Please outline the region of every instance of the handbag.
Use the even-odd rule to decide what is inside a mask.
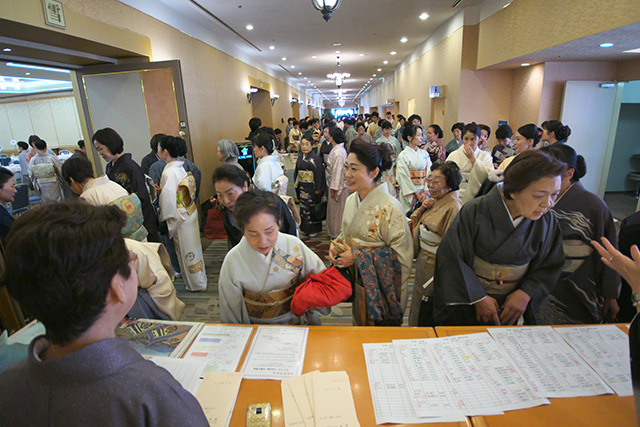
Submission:
[[[327,210],[327,198],[323,196],[320,202],[311,206],[310,211],[310,216],[312,221],[316,222],[320,222],[326,220]]]
[[[224,227],[224,208],[216,201],[213,206],[207,212],[207,216],[203,234],[207,238],[212,240],[217,239],[227,239],[228,236]]]

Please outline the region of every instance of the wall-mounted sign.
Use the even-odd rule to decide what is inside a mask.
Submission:
[[[45,24],[51,26],[62,29],[66,29],[66,23],[64,15],[63,6],[61,2],[57,0],[42,0],[43,5],[43,9],[45,20]]]
[[[446,96],[446,85],[442,85],[444,86],[430,86],[429,95],[430,98],[445,98]]]

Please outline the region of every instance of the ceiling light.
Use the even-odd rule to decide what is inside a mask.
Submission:
[[[270,50],[274,50],[275,48],[275,46],[271,45],[269,47]]]
[[[391,51],[390,53],[391,55],[395,55],[398,53],[395,51]]]
[[[371,75],[374,77],[375,77],[378,75],[376,74]]]
[[[254,29],[253,25],[251,24],[247,24],[245,28],[250,31]]]
[[[294,69],[295,69],[295,65],[291,65],[291,68]]]
[[[385,64],[388,64],[389,61],[388,60],[384,60],[383,63],[383,64],[387,65]]]
[[[359,56],[362,57],[366,55],[364,53],[360,53]]]
[[[383,70],[380,68],[378,68],[377,71],[380,72]]]
[[[336,43],[331,44],[335,47],[341,46],[341,43],[340,42],[336,42]]]
[[[312,0],[312,3],[315,9],[321,12],[324,20],[328,22],[331,17],[332,13],[340,7],[341,0]]]
[[[622,52],[624,53],[640,53],[640,48],[635,48],[637,49],[626,50]]]
[[[521,63],[521,64],[522,67],[526,67],[532,65],[529,63]]]
[[[503,9],[507,7],[512,3],[510,2],[506,4],[501,8]]]
[[[613,43],[602,43],[601,42],[600,47],[605,48],[613,47],[614,46]]]
[[[405,43],[409,40],[405,37],[403,37],[400,39],[401,43]]]
[[[26,72],[25,75],[28,76],[32,73],[29,72]]]
[[[298,75],[302,75],[302,72],[298,72]]]
[[[65,73],[69,74],[71,72],[68,70],[56,68],[46,67],[17,63],[9,62],[4,65],[11,67],[12,67],[41,70],[61,73]]]
[[[429,14],[425,12],[423,13],[418,17],[422,20],[425,20],[429,18]]]
[[[318,57],[314,55],[313,57],[312,55],[312,59],[316,59]]]
[[[285,61],[288,59],[285,57],[280,58],[283,60],[281,61]]]
[[[334,52],[337,54],[341,53],[341,51],[337,50]]]
[[[11,52],[12,50],[13,49],[6,47],[8,48],[4,48],[3,51],[6,52]]]

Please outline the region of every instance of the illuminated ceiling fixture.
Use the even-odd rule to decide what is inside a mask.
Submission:
[[[321,12],[323,17],[327,23],[331,17],[332,13],[340,7],[341,0],[311,0],[313,5],[315,9]]]
[[[341,71],[340,62],[340,58],[338,55],[337,60],[337,65],[336,72],[332,74],[328,74],[327,77],[332,80],[333,80],[337,87],[339,88],[342,86],[343,82],[349,78],[350,78],[350,73],[342,73]]]

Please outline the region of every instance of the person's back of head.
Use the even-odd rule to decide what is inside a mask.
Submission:
[[[25,142],[24,141],[20,141],[18,142],[17,143],[18,147],[19,147],[24,151],[29,149],[29,145]]]
[[[159,141],[167,135],[162,133],[158,133],[154,135],[153,135],[151,139],[150,140],[150,147],[153,153],[157,153]]]
[[[44,140],[40,139],[39,139],[34,142],[35,149],[42,151],[47,149],[47,144]]]
[[[86,181],[94,178],[93,170],[91,162],[89,160],[82,157],[71,157],[62,164],[62,168],[61,170],[64,180],[70,185],[72,184],[71,179],[75,182],[81,184],[85,183]]]
[[[257,117],[250,118],[249,125],[251,132],[255,132],[261,127],[262,123],[261,119]]]
[[[28,139],[28,143],[33,147],[35,142],[36,141],[40,139],[37,135],[30,135]]]
[[[85,144],[84,140],[81,140],[77,141],[77,144],[80,149],[83,150],[85,149]]]
[[[497,140],[504,140],[509,139],[513,136],[513,132],[511,127],[507,124],[502,124],[497,128],[495,132],[495,136]]]
[[[183,138],[179,137],[169,136],[165,136],[160,139],[158,144],[161,149],[166,150],[172,158],[176,158],[185,156],[187,152],[186,142]]]

